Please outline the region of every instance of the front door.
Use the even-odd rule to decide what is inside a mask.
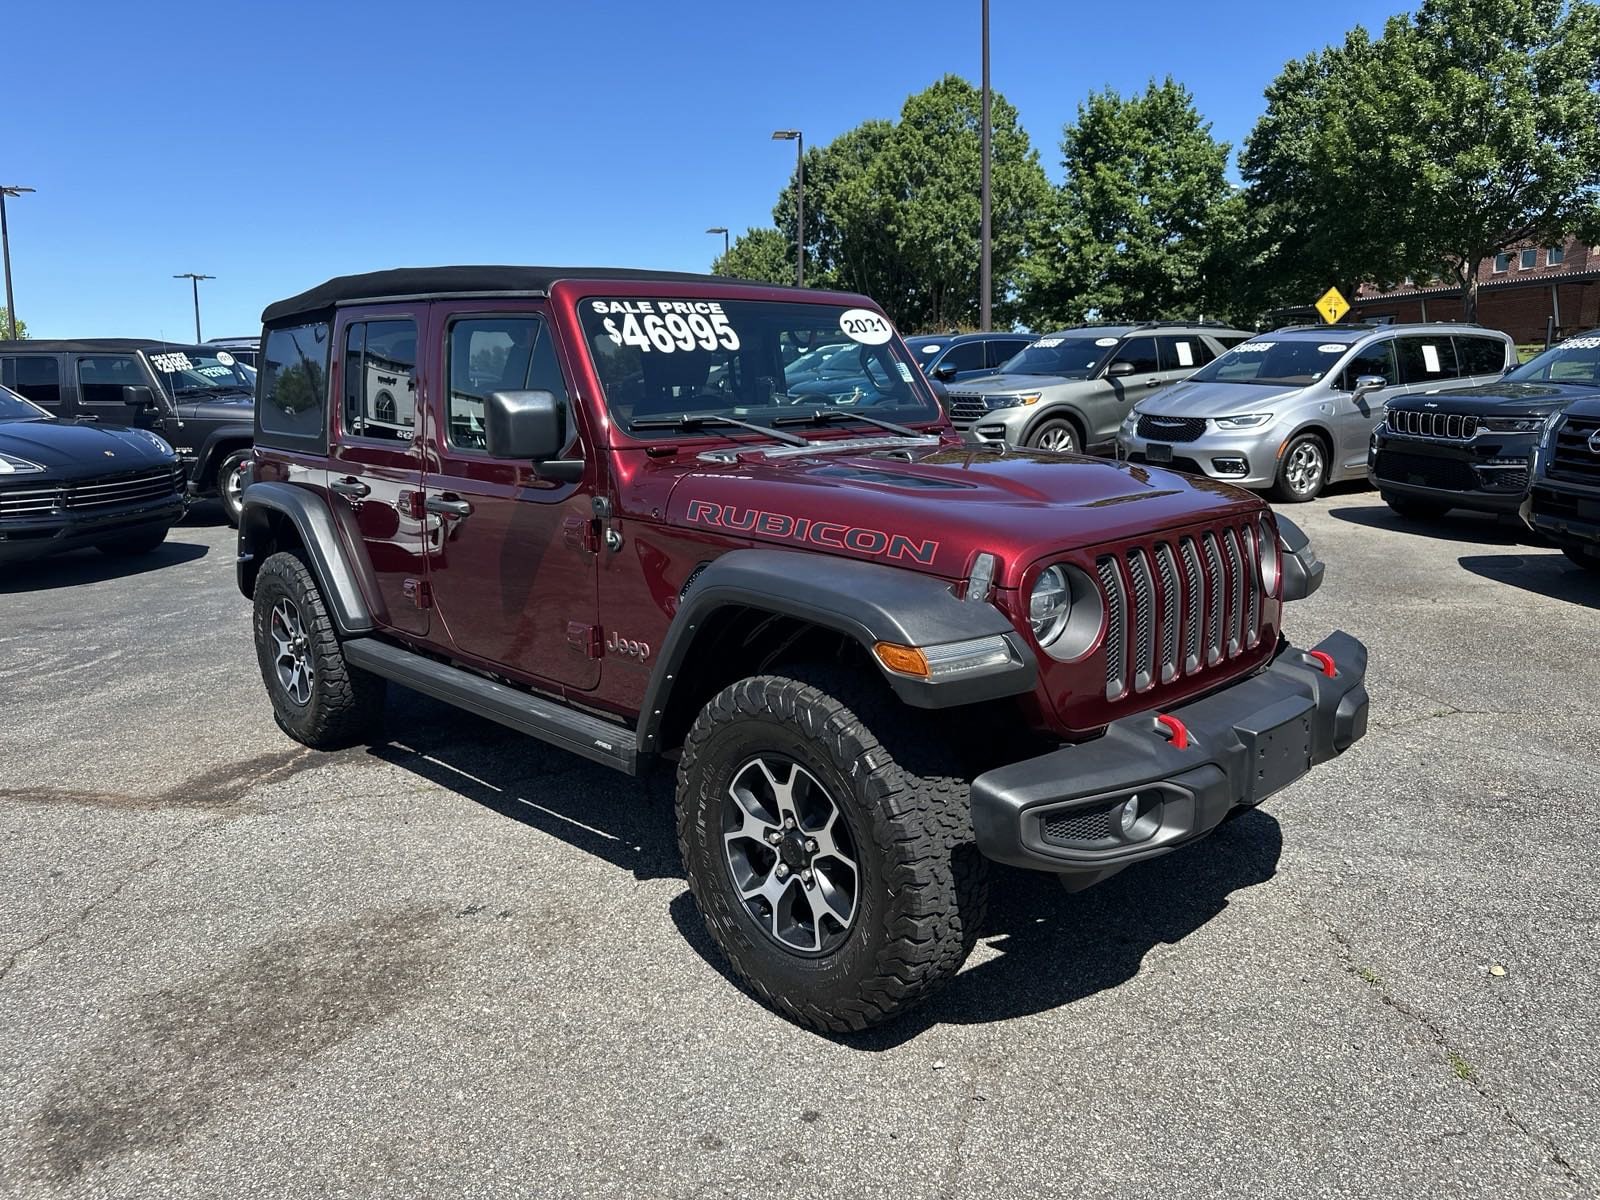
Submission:
[[[363,573],[377,593],[367,598],[382,623],[401,633],[422,637],[430,635],[431,619],[425,584],[421,459],[422,407],[419,401],[424,382],[418,369],[418,322],[416,314],[379,309],[341,314],[335,367],[341,398],[329,475],[330,501],[348,551],[368,568]]]
[[[430,464],[425,483],[430,583],[437,614],[458,657],[548,687],[590,690],[598,684],[600,669],[597,606],[597,528],[591,504],[595,451],[577,425],[555,332],[540,302],[528,301],[524,309],[482,314],[466,303],[435,303],[430,321],[430,355],[439,357],[442,385],[431,400]],[[532,463],[497,459],[488,454],[483,419],[485,397],[495,391],[548,390],[567,405],[572,443],[564,458],[586,458],[592,478],[578,485],[540,478]]]
[[[1357,351],[1344,368],[1332,401],[1334,408],[1332,425],[1338,442],[1334,465],[1346,471],[1364,471],[1372,432],[1382,419],[1385,402],[1402,391],[1396,359],[1394,338],[1384,338]],[[1362,376],[1381,377],[1387,381],[1386,387],[1354,397],[1355,381]]]
[[[1107,367],[1103,382],[1108,385],[1109,403],[1096,404],[1088,415],[1093,423],[1088,439],[1091,445],[1111,440],[1133,406],[1163,382],[1156,341],[1152,335],[1128,337],[1115,352]],[[1128,367],[1119,369],[1122,373],[1113,375],[1110,368],[1124,362]]]

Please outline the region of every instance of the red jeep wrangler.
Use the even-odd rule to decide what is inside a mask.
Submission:
[[[1147,467],[957,441],[913,358],[880,310],[865,297],[639,271],[456,266],[340,277],[265,310],[254,475],[243,496],[237,582],[252,600],[259,663],[280,726],[303,744],[328,748],[374,735],[390,680],[631,774],[662,758],[677,761],[677,825],[686,876],[712,936],[755,992],[794,1020],[826,1030],[858,1029],[906,1010],[958,970],[983,920],[987,860],[1055,873],[1075,889],[1193,840],[1347,748],[1366,730],[1365,647],[1341,633],[1304,652],[1281,635],[1282,603],[1312,592],[1323,574],[1301,532],[1244,490]]]

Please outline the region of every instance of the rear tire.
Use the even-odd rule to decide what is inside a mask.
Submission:
[[[254,589],[253,624],[258,661],[278,725],[293,739],[318,750],[336,749],[371,739],[381,728],[385,693],[385,680],[347,664],[332,621],[313,575],[302,560],[285,551],[272,554],[261,566]]]
[[[677,829],[687,878],[708,930],[738,976],[765,1002],[796,1023],[827,1032],[857,1031],[896,1016],[925,1000],[957,971],[976,940],[988,898],[987,865],[973,846],[967,781],[925,727],[918,731],[893,696],[842,671],[797,668],[786,675],[759,675],[728,686],[704,707],[690,731],[678,766]]]
[[[161,546],[167,537],[168,529],[164,528],[157,531],[144,531],[117,542],[96,543],[95,547],[99,552],[115,558],[140,556],[152,552]]]
[[[1589,572],[1600,572],[1600,554],[1589,554],[1578,548],[1564,546],[1561,551],[1573,564]]]
[[[1295,437],[1285,449],[1280,461],[1275,482],[1271,490],[1271,497],[1279,502],[1298,503],[1314,500],[1322,491],[1327,481],[1329,457],[1327,447],[1318,435],[1307,433]]]
[[[238,528],[242,506],[243,475],[250,463],[253,452],[249,449],[243,449],[228,455],[219,468],[217,476],[218,495],[227,521],[233,527]]]
[[[1414,519],[1429,519],[1441,517],[1450,510],[1448,505],[1391,492],[1380,492],[1381,498],[1397,515]]]

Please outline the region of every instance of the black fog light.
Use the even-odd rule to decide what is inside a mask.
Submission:
[[[1160,828],[1163,803],[1160,792],[1151,790],[1133,794],[1118,808],[1118,819],[1120,834],[1125,842],[1141,842],[1153,836]]]
[[[1248,471],[1248,465],[1246,459],[1239,457],[1214,457],[1211,461],[1213,468],[1218,474],[1230,476],[1245,476]]]

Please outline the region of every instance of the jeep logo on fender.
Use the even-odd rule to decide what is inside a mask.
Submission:
[[[637,658],[642,661],[647,660],[651,652],[651,646],[647,643],[624,638],[613,632],[605,643],[605,647],[609,652]]]
[[[726,529],[750,532],[833,548],[839,548],[895,559],[906,559],[924,565],[931,565],[939,546],[936,540],[908,538],[904,535],[829,521],[813,521],[807,518],[751,509],[741,510],[736,506],[696,500],[688,504],[687,521]]]

